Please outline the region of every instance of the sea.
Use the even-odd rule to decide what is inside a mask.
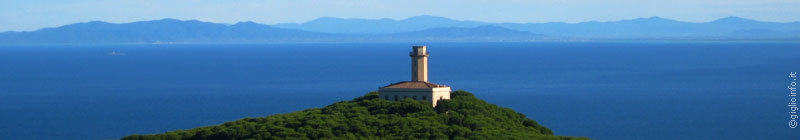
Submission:
[[[350,100],[394,82],[410,80],[410,59],[408,55],[413,45],[427,45],[429,52],[429,81],[471,92],[488,102],[515,110],[553,130],[556,135],[583,136],[599,140],[694,140],[716,139],[735,140],[793,140],[800,139],[800,128],[791,128],[791,98],[789,88],[795,79],[788,77],[793,72],[800,72],[800,42],[735,41],[573,41],[569,42],[479,43],[320,43],[248,44],[166,44],[112,45],[14,45],[0,46],[0,139],[16,140],[51,139],[115,139],[134,134],[150,134],[215,125],[250,117],[258,117],[322,107],[340,101]]]

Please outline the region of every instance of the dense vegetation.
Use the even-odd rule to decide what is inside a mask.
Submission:
[[[204,127],[187,130],[175,131],[152,135],[135,135],[124,137],[123,140],[195,139],[324,139],[587,139],[552,135],[552,131],[527,118],[523,115],[512,110],[488,103],[475,97],[471,93],[464,91],[456,91],[451,94],[452,99],[440,101],[436,108],[431,107],[431,103],[407,99],[397,102],[383,100],[379,98],[376,91],[350,101],[338,102],[323,108],[311,109],[293,113],[274,115],[261,118],[248,118],[215,126]]]

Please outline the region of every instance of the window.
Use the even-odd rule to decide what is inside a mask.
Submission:
[[[387,96],[389,95],[385,96],[385,100],[389,100],[389,96]]]
[[[416,100],[417,100],[417,96],[413,96],[413,99]]]
[[[394,101],[398,101],[398,96],[395,95],[394,97]]]
[[[426,96],[422,96],[422,100],[426,100]]]
[[[405,96],[402,98],[405,99],[409,97]]]

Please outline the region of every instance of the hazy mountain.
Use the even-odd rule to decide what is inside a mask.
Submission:
[[[458,27],[436,28],[417,31],[398,33],[384,35],[384,37],[399,38],[413,39],[421,41],[532,41],[546,37],[545,35],[538,34],[522,31],[513,30],[496,26],[478,26],[480,27],[466,28]]]
[[[512,41],[608,39],[658,39],[725,40],[800,40],[800,22],[781,23],[773,22],[765,22],[736,17],[729,17],[702,23],[685,22],[656,17],[604,22],[562,23],[558,22],[544,23],[494,23],[453,20],[441,17],[427,16],[419,16],[402,20],[380,19],[351,19],[323,18],[300,24],[286,24],[268,25],[251,22],[240,22],[232,25],[188,20],[167,19],[117,24],[97,21],[73,24],[27,32],[0,32],[0,44],[97,43],[251,43],[278,42],[385,42],[410,41]]]
[[[489,24],[483,22],[454,20],[442,17],[424,15],[420,16],[417,16],[402,20],[397,20],[385,18],[383,19],[357,19],[359,18],[347,19],[326,17],[320,18],[300,24],[294,23],[275,24],[273,26],[282,28],[295,29],[319,32],[332,33],[361,34],[375,34],[394,33],[415,31],[434,28],[453,27],[475,27]]]
[[[120,24],[116,24],[98,21],[83,23],[72,24],[54,28],[47,28],[30,32],[7,32],[0,34],[0,41],[7,43],[149,43],[172,42],[230,42],[234,41],[238,42],[265,41],[299,41],[334,37],[334,34],[318,33],[298,30],[277,28],[266,25],[249,22],[242,22],[232,25],[204,22],[193,20],[184,21],[173,19],[161,19],[163,20],[144,21]]]
[[[783,23],[773,22],[765,22],[737,17],[728,17],[708,22],[699,23],[679,21],[657,17],[641,18],[626,20],[603,22],[596,21],[575,23],[551,22],[545,23],[496,23],[454,20],[442,17],[428,16],[418,16],[402,20],[382,19],[356,19],[322,18],[300,24],[277,24],[273,26],[279,27],[329,33],[361,34],[390,33],[408,32],[432,28],[453,27],[462,27],[466,28],[490,25],[516,30],[542,34],[554,37],[596,39],[636,39],[640,38],[651,39],[673,38],[678,39],[714,39],[718,38],[741,39],[748,39],[752,37],[741,36],[741,30],[769,30],[774,32],[767,34],[760,34],[768,36],[753,36],[753,37],[782,38],[799,37],[787,34],[800,30],[800,22]]]
[[[729,38],[737,36],[736,31],[757,29],[770,30],[778,34],[800,29],[800,23],[797,22],[789,23],[764,22],[736,17],[729,17],[702,23],[685,22],[657,17],[652,17],[648,18],[640,18],[636,19],[607,22],[585,22],[572,24],[562,23],[530,23],[526,24],[506,23],[495,24],[499,26],[517,30],[526,31],[556,36],[571,37],[594,38],[701,38]]]
[[[10,32],[0,33],[0,44],[29,44],[72,43],[76,44],[95,43],[254,43],[277,42],[375,42],[398,41],[530,41],[541,35],[493,26],[486,26],[471,28],[465,28],[453,27],[426,29],[418,31],[404,32],[385,34],[342,34],[324,33],[278,28],[267,25],[250,22],[242,22],[231,25],[190,20],[184,21],[172,19],[156,20],[117,24],[98,21],[74,24],[53,28],[47,28],[30,32]]]

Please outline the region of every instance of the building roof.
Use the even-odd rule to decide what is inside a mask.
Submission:
[[[450,86],[436,84],[434,83],[423,81],[402,81],[404,82],[395,83],[382,87],[383,88],[439,88],[448,87]]]

